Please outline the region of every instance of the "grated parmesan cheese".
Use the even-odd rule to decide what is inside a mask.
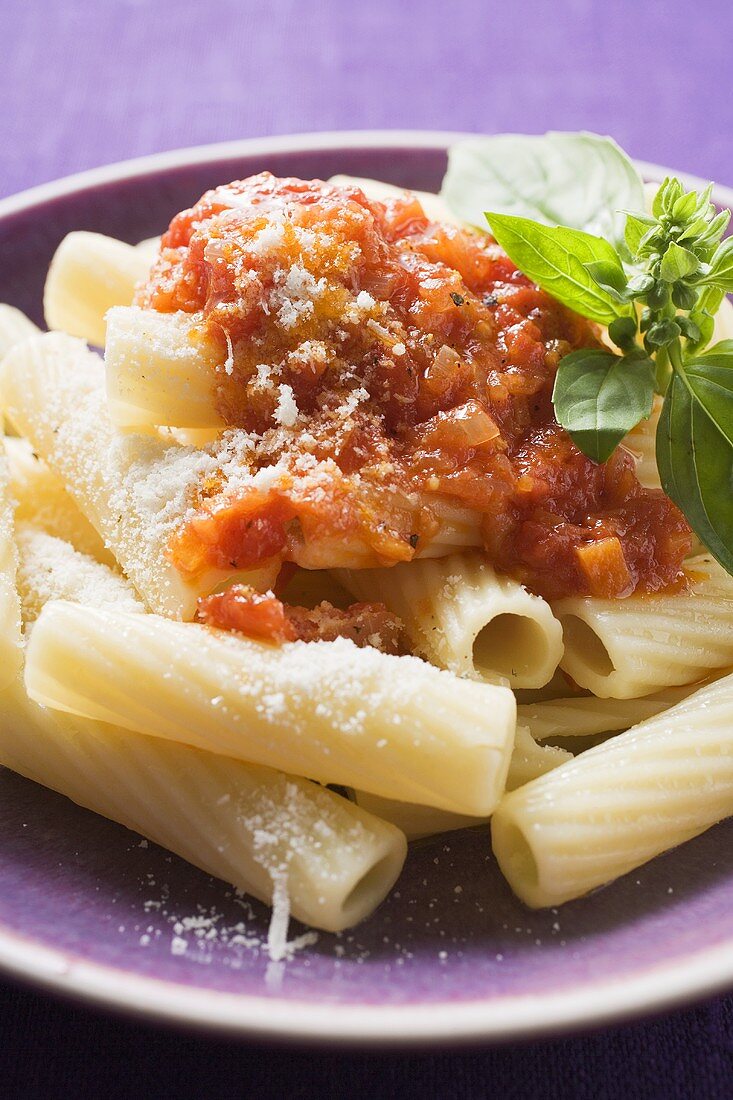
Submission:
[[[292,387],[286,384],[281,384],[278,390],[279,394],[278,401],[274,414],[274,418],[282,427],[293,427],[298,420],[299,412]]]

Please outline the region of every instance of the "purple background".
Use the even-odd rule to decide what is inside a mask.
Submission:
[[[185,145],[268,134],[343,128],[417,128],[537,131],[583,127],[610,133],[635,155],[733,184],[733,148],[723,107],[730,92],[733,7],[729,0],[700,4],[586,0],[426,3],[367,0],[363,4],[217,0],[209,5],[171,0],[65,0],[0,1],[0,195],[113,160]],[[365,1095],[480,1096],[498,1089],[504,1097],[729,1096],[733,1072],[733,1013],[727,1000],[661,1022],[620,1029],[585,1040],[565,1040],[487,1053],[376,1058],[269,1052],[200,1039],[184,1039],[53,1002],[0,984],[0,1091],[6,1094],[141,1096],[147,1089],[173,1095]]]

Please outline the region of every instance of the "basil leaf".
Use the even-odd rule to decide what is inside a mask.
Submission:
[[[684,278],[698,271],[701,265],[699,259],[690,251],[673,242],[668,245],[662,258],[660,268],[660,276],[663,281],[672,283]]]
[[[643,185],[635,166],[612,139],[589,133],[551,132],[543,136],[505,135],[467,139],[457,143],[449,149],[448,168],[441,190],[442,197],[457,216],[478,227],[484,227],[483,211],[489,208],[549,225],[565,225],[623,242],[624,216],[618,213],[621,209],[644,209]]]
[[[624,233],[625,242],[632,256],[635,256],[642,240],[652,227],[656,227],[657,223],[655,219],[645,214],[625,212],[626,218]]]
[[[710,262],[710,272],[699,281],[704,284],[710,284],[726,291],[733,291],[733,237],[728,237],[720,245],[714,254]]]
[[[689,389],[699,404],[733,447],[733,339],[720,342],[695,359],[685,363],[684,374]]]
[[[605,462],[623,437],[641,420],[651,414],[654,391],[654,366],[650,359],[639,355],[621,357],[600,349],[582,349],[565,356],[560,362],[553,392],[553,400],[557,421],[568,431],[576,445],[584,454],[598,462]]]
[[[628,312],[610,293],[599,285],[585,266],[600,261],[617,268],[625,280],[621,262],[613,246],[603,239],[567,227],[550,227],[519,217],[496,213],[487,213],[486,217],[495,238],[511,259],[524,274],[565,305],[586,317],[602,324],[608,324],[616,317]]]
[[[657,462],[664,491],[679,506],[696,534],[725,569],[733,575],[733,445],[725,433],[697,400],[680,375],[674,374],[665,397],[656,437]]]

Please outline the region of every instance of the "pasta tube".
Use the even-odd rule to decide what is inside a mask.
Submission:
[[[513,688],[540,687],[550,680],[562,656],[562,629],[545,600],[531,594],[516,581],[496,573],[482,554],[471,552],[432,560],[423,560],[398,565],[388,569],[339,571],[336,576],[359,598],[381,600],[402,619],[415,650],[430,661],[459,675],[490,680],[505,678]]]
[[[504,797],[492,820],[492,844],[500,866],[516,894],[532,908],[557,905],[581,895],[632,870],[657,855],[693,837],[733,813],[733,676],[728,676],[705,687],[671,709],[579,755],[556,770]]]
[[[8,352],[12,346],[31,336],[40,333],[38,327],[18,309],[6,304],[0,304],[0,359]]]
[[[385,796],[475,815],[489,814],[503,792],[514,738],[515,702],[508,689],[459,680],[412,657],[391,657],[372,649],[360,650],[344,638],[330,643],[294,643],[278,648],[196,625],[177,623],[154,616],[94,610],[63,602],[47,604],[34,626],[27,653],[26,684],[31,698],[42,704],[316,779],[364,789]]]
[[[224,423],[216,408],[215,389],[217,382],[216,370],[222,359],[219,349],[196,332],[196,318],[183,313],[166,314],[130,306],[111,309],[107,316],[107,337],[105,351],[107,394],[111,420],[120,427],[137,429],[161,425],[182,428],[219,428]]]
[[[395,829],[312,782],[92,720],[48,710],[29,701],[19,682],[0,696],[0,763],[56,790],[80,804],[140,832],[208,872],[267,902],[285,896],[297,918],[333,932],[362,920],[384,897],[400,872],[406,849],[405,838]],[[47,601],[62,594],[92,606],[143,611],[128,583],[118,574],[26,523],[18,528],[19,562],[18,583],[26,622],[33,621]],[[2,577],[12,584],[12,565],[3,569]]]
[[[159,253],[161,241],[160,235],[155,237],[145,238],[136,244],[135,248],[145,256],[151,267]]]
[[[733,578],[707,554],[688,561],[690,590],[669,595],[635,596],[622,600],[571,598],[554,604],[554,610],[563,625],[565,648],[561,666],[577,683],[601,698],[632,698],[701,679],[713,670],[733,664]]]
[[[114,557],[105,547],[98,533],[81,512],[67,491],[62,480],[34,452],[27,440],[19,437],[7,437],[5,441],[10,477],[10,492],[16,504],[15,513],[16,521],[29,521],[49,534],[72,544],[74,548],[110,566],[116,565]]]
[[[19,685],[0,695],[0,763],[66,796],[78,804],[135,830],[210,874],[271,905],[276,891],[288,901],[293,917],[319,928],[335,932],[359,922],[371,913],[391,889],[405,860],[406,842],[399,830],[336,794],[309,781],[169,741],[130,733],[114,726],[44,709],[26,699]]]
[[[403,832],[408,841],[412,841],[447,832],[488,824],[489,818],[460,814],[427,806],[389,799],[361,791],[354,791],[354,798],[357,804],[380,819],[391,823]]]
[[[20,604],[15,582],[18,561],[17,550],[13,537],[14,523],[13,510],[8,488],[9,476],[5,454],[0,449],[0,690],[6,687],[20,674],[23,659]]]
[[[77,551],[69,543],[48,534],[39,528],[22,521],[16,525],[16,540],[19,552],[18,585],[21,598],[23,618],[26,623],[35,621],[46,603],[55,599],[67,599],[100,609],[113,608],[132,613],[143,613],[145,609],[132,585],[121,574],[87,555]]]
[[[100,347],[105,344],[105,315],[112,306],[129,305],[132,301],[136,284],[147,277],[151,265],[146,253],[113,238],[90,232],[72,232],[63,239],[52,259],[44,289],[44,312],[48,328],[82,338]]]
[[[633,699],[600,699],[593,696],[563,698],[537,703],[519,705],[517,709],[518,722],[527,727],[533,738],[539,741],[556,737],[582,737],[614,732],[627,729],[668,709],[701,687],[700,682]]]
[[[404,832],[409,841],[441,833],[488,823],[489,817],[478,817],[436,809],[432,807],[387,799],[361,791],[354,791],[356,803],[384,820],[390,821]],[[507,777],[507,790],[513,790],[549,771],[572,758],[570,752],[551,746],[541,746],[536,743],[526,728],[517,726],[515,743]]]
[[[158,436],[124,435],[114,430],[107,413],[102,362],[79,341],[56,332],[32,339],[10,351],[0,366],[0,387],[8,417],[63,480],[75,502],[111,550],[151,610],[177,618],[193,619],[198,599],[229,579],[241,579],[263,590],[271,586],[278,571],[280,562],[268,563],[263,569],[243,574],[235,570],[211,570],[189,582],[166,560],[167,545],[190,511],[201,476],[218,468],[217,461],[209,452],[164,441]]]

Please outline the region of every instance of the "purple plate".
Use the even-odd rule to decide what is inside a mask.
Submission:
[[[260,945],[267,932],[268,910],[237,898],[223,885],[136,835],[0,768],[0,962],[8,971],[58,991],[154,1017],[252,1035],[382,1043],[507,1038],[587,1026],[671,1006],[733,985],[733,819],[595,894],[554,911],[529,912],[512,896],[491,855],[487,830],[474,829],[414,844],[396,889],[371,920],[340,936],[323,933],[286,963],[271,963]],[[421,133],[344,133],[241,142],[152,157],[73,177],[0,202],[0,301],[13,303],[41,322],[42,285],[51,255],[64,234],[77,228],[103,232],[132,242],[154,234],[210,186],[268,168],[279,175],[326,176],[339,172],[375,177],[407,186],[435,191],[444,173],[446,144],[456,135]],[[733,206],[733,194],[719,187],[717,201]],[[662,169],[642,164],[648,178],[661,178]]]

